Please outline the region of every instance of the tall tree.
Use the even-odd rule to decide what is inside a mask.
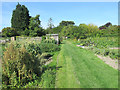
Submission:
[[[25,29],[26,28],[28,28],[29,22],[29,18],[30,18],[28,9],[23,5],[20,5],[19,2],[17,6],[16,4],[16,9],[14,10],[13,11],[11,22],[11,27],[16,29],[19,35],[21,35]]]

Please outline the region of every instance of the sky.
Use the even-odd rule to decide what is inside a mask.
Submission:
[[[43,28],[47,28],[48,26],[48,22],[49,18],[52,18],[54,26],[58,26],[61,21],[63,20],[70,21],[74,21],[77,26],[82,23],[89,24],[93,24],[99,26],[106,24],[107,22],[111,22],[114,25],[118,25],[118,2],[18,2],[22,5],[24,5],[28,8],[30,16],[34,17],[39,14],[40,16],[40,18],[41,24]],[[11,27],[11,20],[13,11],[18,3],[16,2],[2,2],[2,14],[0,14],[0,17],[2,17],[2,24],[1,22],[2,27],[0,27],[0,31],[5,27]]]

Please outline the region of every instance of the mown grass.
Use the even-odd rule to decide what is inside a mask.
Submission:
[[[60,52],[59,57],[58,67],[62,67],[57,71],[57,75],[56,86],[58,88],[91,88],[118,88],[118,70],[113,69],[113,68],[106,64],[96,56],[95,56],[93,52],[83,49],[79,47],[76,47],[75,45],[68,41],[64,41],[67,43],[63,44],[63,45]]]

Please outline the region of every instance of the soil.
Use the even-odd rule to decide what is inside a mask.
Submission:
[[[108,55],[107,57],[99,55],[95,55],[102,60],[107,64],[112,67],[116,69],[118,69],[118,67],[120,64],[120,61],[119,63],[117,59],[111,59]],[[119,64],[119,65],[118,65],[118,64]]]
[[[47,65],[53,61],[51,56],[45,64],[46,65]]]

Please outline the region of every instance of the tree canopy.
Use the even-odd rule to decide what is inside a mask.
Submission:
[[[13,12],[11,22],[11,27],[16,29],[20,36],[22,33],[25,29],[26,28],[28,28],[29,22],[29,18],[30,18],[28,9],[23,5],[20,5],[18,2],[18,6],[17,4],[15,11],[14,9]]]
[[[63,26],[74,25],[75,24],[74,21],[62,21],[58,24],[61,26]]]
[[[28,29],[26,27],[25,31],[25,35],[36,36],[42,36],[44,33],[42,27],[40,27],[41,23],[41,21],[39,19],[40,15],[36,15],[35,17],[31,17],[30,20],[30,21]]]
[[[105,29],[113,24],[110,22],[106,23],[106,24],[99,27],[100,30]]]

